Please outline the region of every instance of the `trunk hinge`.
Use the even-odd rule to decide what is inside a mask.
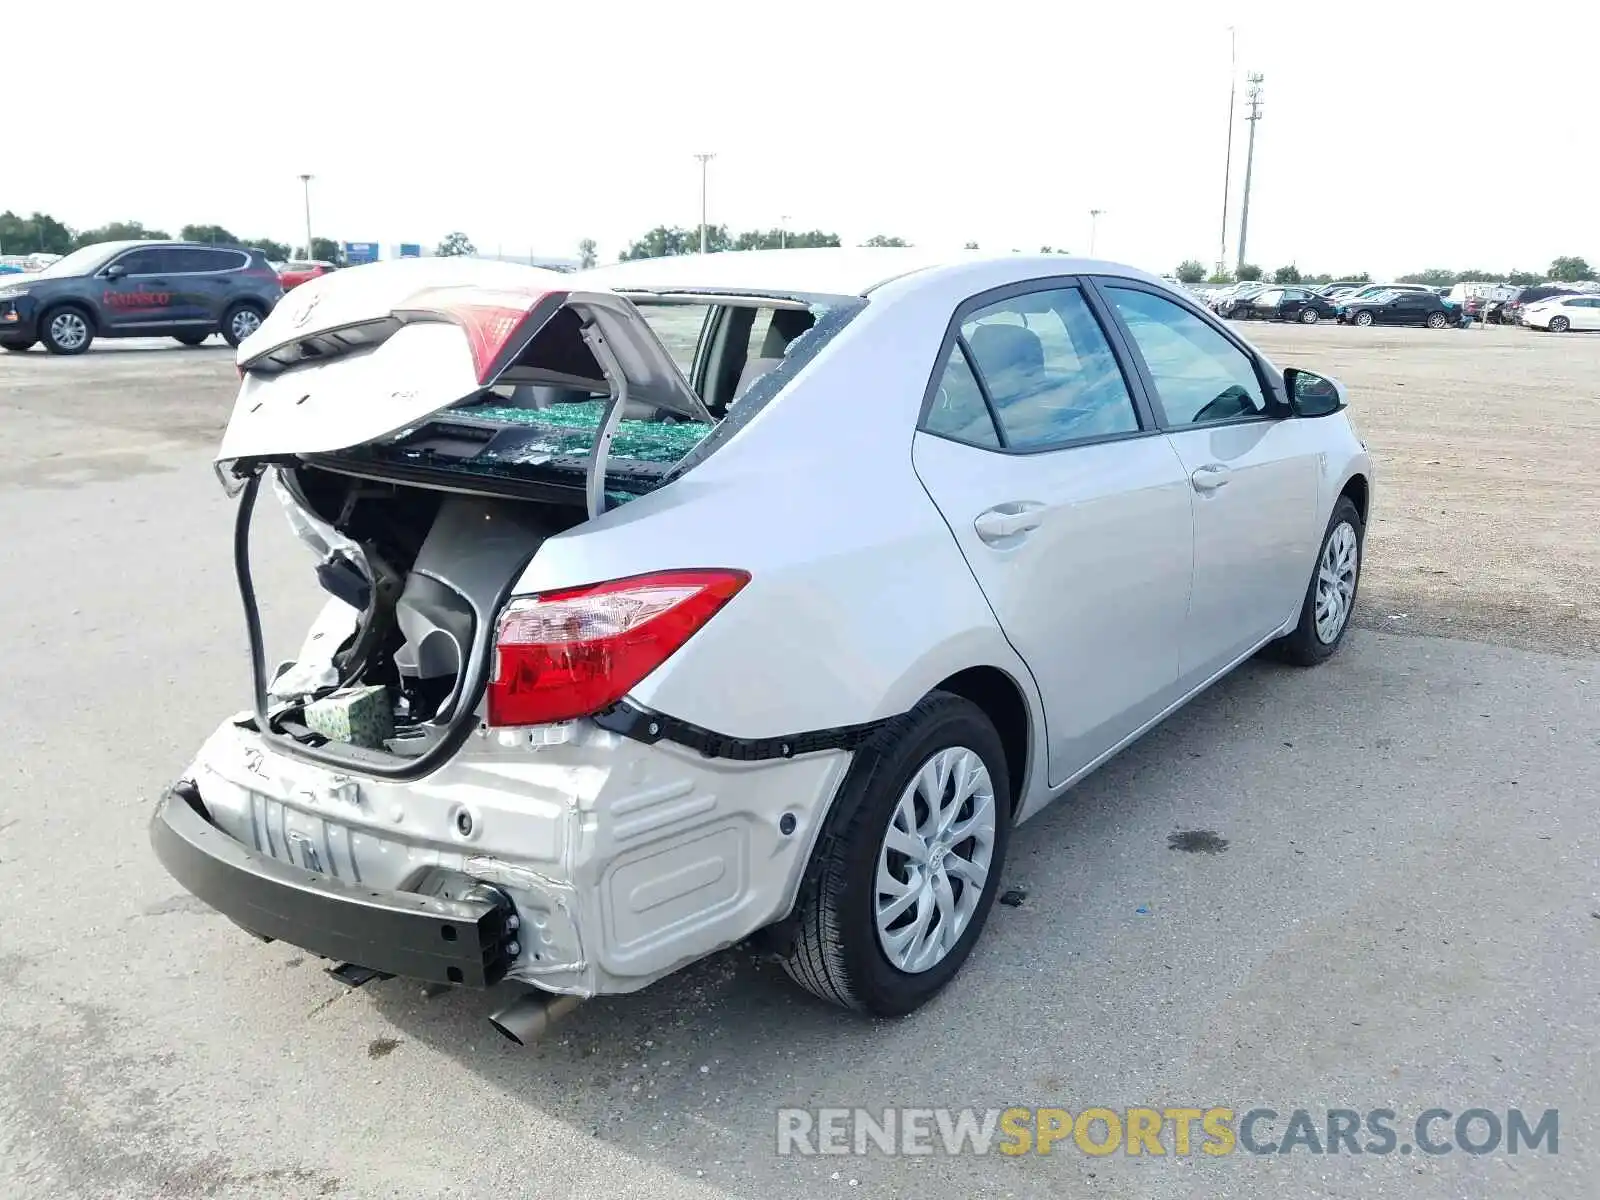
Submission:
[[[592,520],[606,511],[605,479],[610,447],[621,421],[628,399],[628,383],[626,374],[595,324],[590,322],[584,325],[582,335],[611,386],[611,394],[590,453],[586,473],[586,498],[588,518]]]

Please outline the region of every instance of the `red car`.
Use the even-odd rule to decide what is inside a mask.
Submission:
[[[335,264],[325,261],[313,260],[311,261],[296,261],[287,263],[279,270],[279,277],[285,292],[309,280],[328,273],[336,269]]]

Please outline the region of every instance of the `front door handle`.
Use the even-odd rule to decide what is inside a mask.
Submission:
[[[997,506],[978,515],[974,521],[974,529],[982,540],[991,544],[1029,532],[1039,527],[1043,520],[1043,506],[1022,502],[1013,502]]]
[[[1231,471],[1227,467],[1220,464],[1209,464],[1198,468],[1191,475],[1192,485],[1196,491],[1204,493],[1214,491],[1224,486],[1231,477]]]

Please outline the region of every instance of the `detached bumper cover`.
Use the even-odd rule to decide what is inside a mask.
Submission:
[[[380,890],[285,863],[254,851],[210,822],[192,785],[180,783],[160,799],[151,822],[151,844],[164,867],[188,891],[253,934],[286,942],[320,956],[418,980],[483,988],[499,982],[510,964],[508,945],[516,935],[506,926],[511,907],[485,901],[455,900],[391,890]]]

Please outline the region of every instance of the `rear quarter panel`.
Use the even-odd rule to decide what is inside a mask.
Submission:
[[[526,593],[680,567],[741,567],[753,576],[744,590],[676,655],[634,689],[633,699],[676,717],[735,737],[766,738],[865,722],[904,712],[941,680],[970,666],[997,666],[1020,684],[1034,715],[1040,712],[1027,669],[1004,639],[952,536],[911,468],[912,440],[924,392],[954,300],[941,295],[916,301],[885,297],[873,301],[772,402],[716,452],[671,485],[546,542],[517,584]]]

